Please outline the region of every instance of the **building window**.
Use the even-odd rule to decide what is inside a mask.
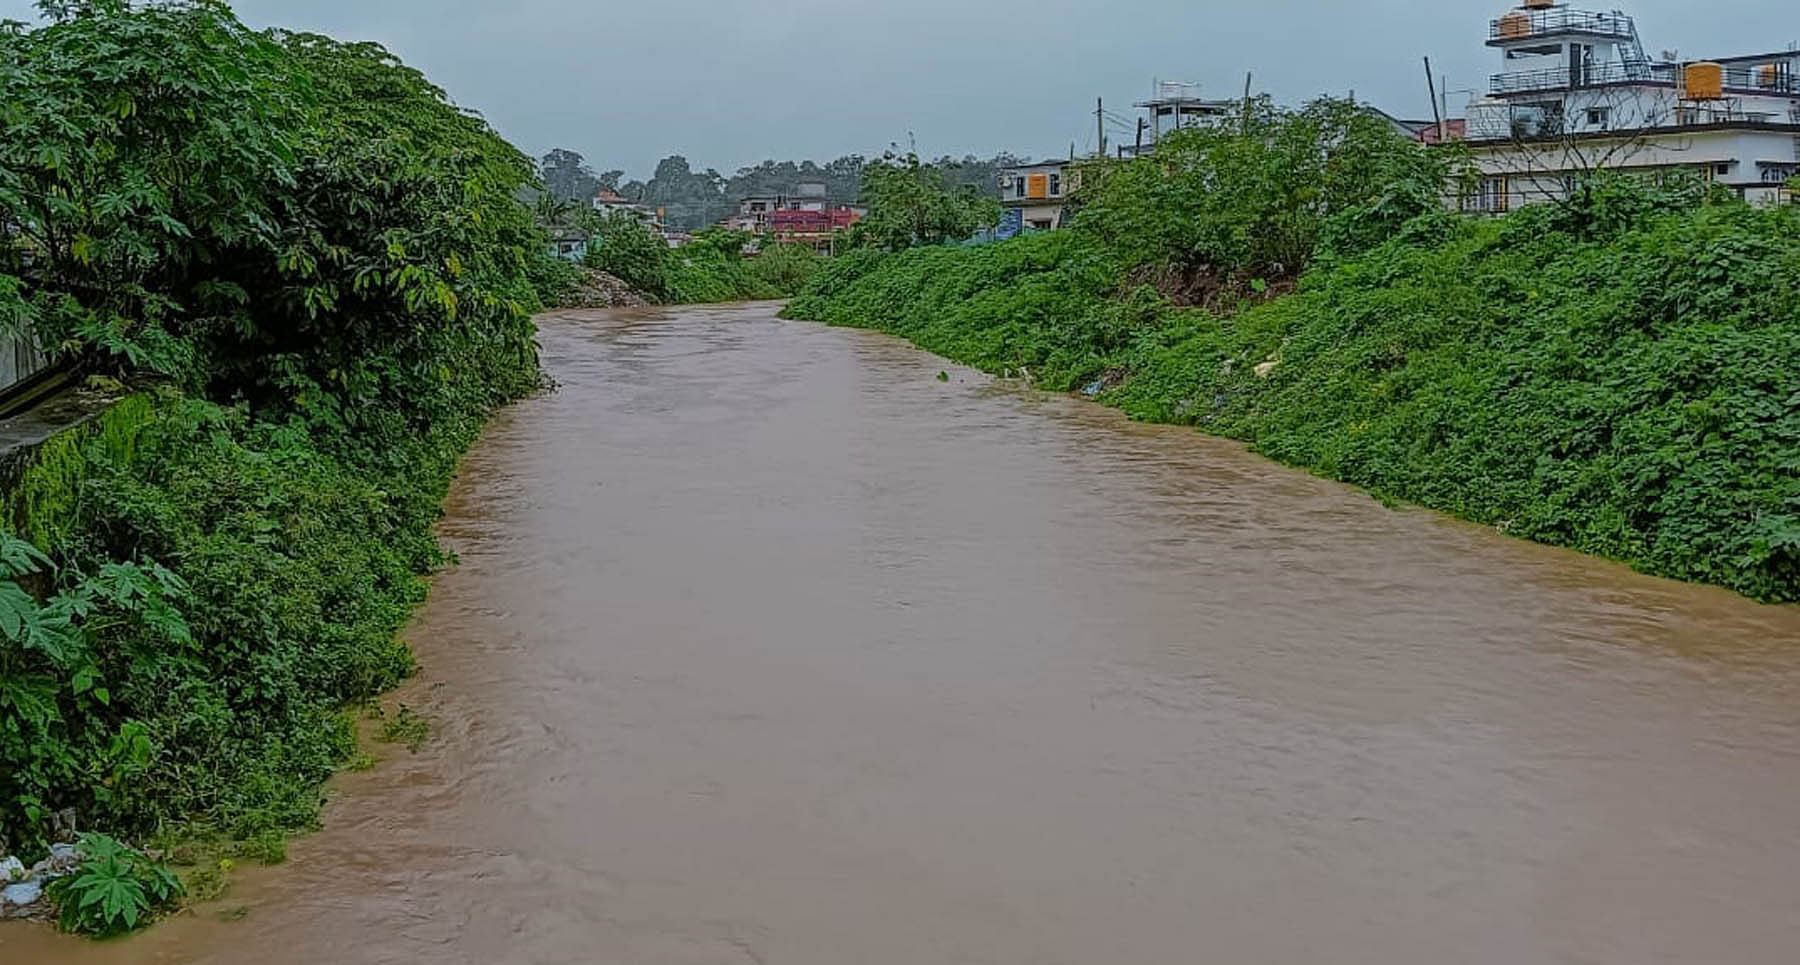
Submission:
[[[1014,199],[1023,199],[1026,195],[1027,182],[1025,176],[1015,176],[1014,181]]]
[[[1511,48],[1506,51],[1506,59],[1519,59],[1528,57],[1551,56],[1561,57],[1564,49],[1561,44],[1551,44],[1525,47]]]
[[[1715,177],[1723,177],[1731,175],[1732,164],[1728,162],[1720,162],[1713,165],[1713,173]]]
[[[1051,197],[1058,197],[1062,194],[1061,181],[1061,177],[1059,173],[1051,173],[1048,178],[1048,192]]]
[[[1605,130],[1610,128],[1610,107],[1599,107],[1587,109],[1587,122],[1590,127]]]
[[[1761,178],[1764,183],[1783,184],[1796,173],[1796,166],[1778,165],[1766,165],[1762,171]]]
[[[1470,193],[1463,197],[1461,205],[1463,211],[1473,213],[1502,213],[1508,210],[1508,179],[1504,176],[1483,177]]]

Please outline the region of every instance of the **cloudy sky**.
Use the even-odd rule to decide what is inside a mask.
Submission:
[[[1241,94],[1245,71],[1254,71],[1256,88],[1288,101],[1350,90],[1397,115],[1430,116],[1421,57],[1428,54],[1454,90],[1482,86],[1495,61],[1484,43],[1487,23],[1506,3],[1422,3],[1417,0],[1261,0],[1247,4],[1200,0],[451,0],[237,0],[239,15],[258,26],[283,26],[381,42],[429,75],[530,154],[561,146],[582,152],[596,168],[618,167],[645,178],[657,159],[672,152],[725,172],[767,157],[826,160],[849,152],[871,154],[914,136],[921,153],[1060,155],[1094,145],[1094,97],[1127,118],[1157,77],[1201,83],[1210,97]],[[1595,7],[1623,6],[1636,15],[1649,52],[1677,47],[1685,57],[1781,50],[1800,38],[1800,19],[1789,0],[1599,0]],[[0,16],[28,17],[30,0],[0,0]],[[1468,95],[1452,94],[1453,113]]]

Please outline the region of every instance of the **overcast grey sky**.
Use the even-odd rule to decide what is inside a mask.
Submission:
[[[597,169],[618,167],[645,178],[658,158],[675,152],[726,173],[764,158],[825,160],[848,153],[874,154],[914,133],[921,153],[1060,155],[1093,147],[1095,96],[1129,117],[1156,77],[1202,83],[1208,95],[1237,96],[1249,70],[1257,88],[1289,102],[1351,90],[1394,114],[1430,116],[1421,57],[1428,54],[1453,89],[1482,86],[1495,64],[1485,42],[1486,22],[1507,4],[1410,0],[1262,0],[1250,3],[1138,0],[512,0],[238,0],[239,15],[256,26],[283,26],[381,42],[445,87],[460,104],[482,111],[501,132],[534,156],[559,145],[582,152]],[[1790,0],[1599,0],[1595,8],[1624,7],[1636,16],[1649,52],[1678,47],[1685,57],[1781,50],[1800,38],[1800,18]],[[27,17],[30,0],[0,0],[0,15]]]

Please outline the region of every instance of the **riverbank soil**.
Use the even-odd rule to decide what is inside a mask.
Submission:
[[[461,470],[441,532],[459,557],[408,634],[424,670],[397,698],[432,720],[430,741],[340,783],[323,832],[294,842],[287,867],[246,871],[224,900],[120,945],[86,945],[35,930],[0,929],[0,960],[63,965],[88,962],[779,963],[783,965],[1242,962],[1787,965],[1800,945],[1800,609],[1759,606],[1722,590],[1678,584],[1416,510],[1391,510],[1358,493],[1182,429],[1132,424],[1111,410],[994,381],[877,334],[778,321],[768,304],[708,309],[567,313],[542,319],[545,367],[561,388],[500,413]]]

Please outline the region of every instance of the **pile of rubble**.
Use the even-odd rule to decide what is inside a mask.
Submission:
[[[44,890],[51,881],[73,873],[81,861],[75,844],[60,843],[51,846],[49,856],[27,868],[17,856],[0,857],[0,919],[48,917],[52,911]]]
[[[640,307],[651,304],[646,298],[623,281],[608,273],[583,267],[581,283],[565,297],[557,307],[583,309],[594,308]]]

